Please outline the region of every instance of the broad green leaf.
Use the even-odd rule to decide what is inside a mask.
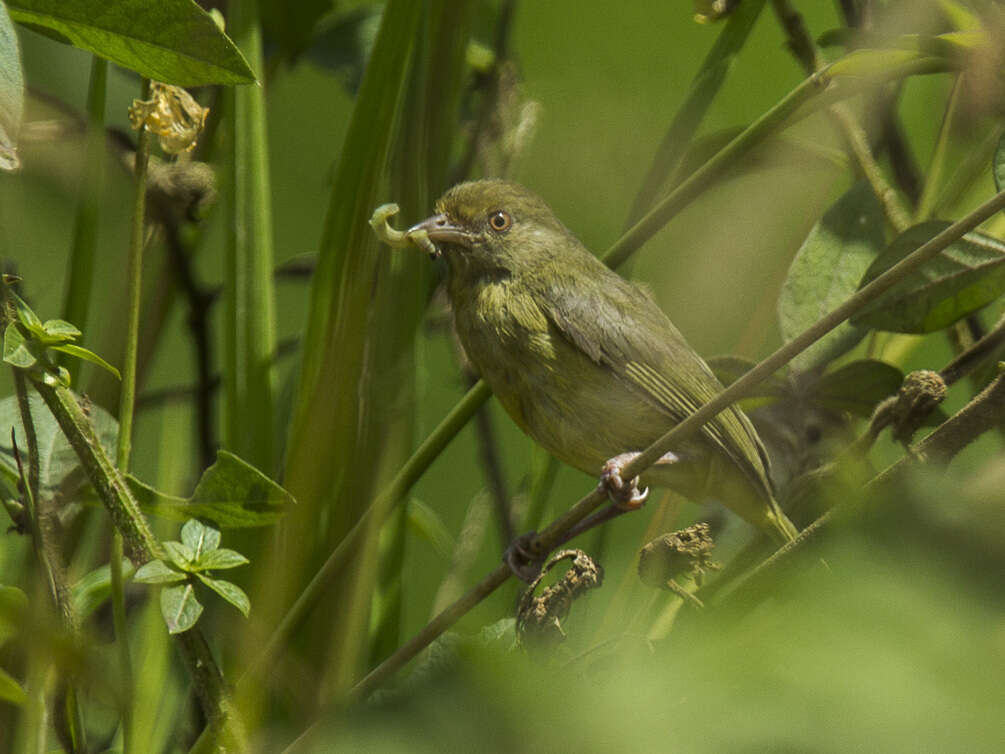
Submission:
[[[892,365],[876,360],[861,360],[849,363],[840,368],[821,377],[811,388],[810,399],[813,403],[834,411],[845,411],[861,417],[870,417],[879,402],[897,393],[903,381],[903,373]]]
[[[851,320],[853,324],[884,330],[909,333],[926,333],[940,330],[977,311],[1001,295],[1005,288],[1005,243],[974,231],[948,247],[919,270],[912,273]],[[949,222],[929,221],[913,227],[901,234],[869,268],[862,281],[863,285],[874,279],[947,227]]]
[[[783,340],[790,340],[841,304],[858,289],[862,276],[884,247],[884,216],[878,201],[866,181],[861,181],[844,194],[823,216],[810,232],[792,261],[778,300],[778,315]],[[793,360],[794,369],[805,371],[830,361],[854,347],[866,332],[845,322],[837,327]]]
[[[204,10],[191,0],[115,0],[8,0],[7,4],[14,21],[50,30],[70,43],[151,79],[181,86],[252,84],[256,78],[241,53]]]
[[[18,323],[10,322],[5,329],[3,349],[3,361],[15,367],[25,369],[34,366],[37,361],[36,357],[29,346],[29,342],[21,332]]]
[[[295,502],[294,498],[284,489],[252,466],[231,453],[220,450],[215,463],[206,470],[190,498],[182,498],[162,493],[129,475],[128,482],[132,491],[147,512],[173,520],[184,521],[196,517],[212,521],[221,527],[245,527],[270,525],[276,522],[289,505]]]
[[[1005,133],[1003,133],[999,140],[993,159],[992,167],[996,190],[1000,192],[1005,189]]]
[[[111,578],[109,565],[106,564],[95,569],[79,579],[76,583],[71,586],[71,597],[75,613],[81,619],[87,618],[105,602],[111,597]],[[123,558],[122,563],[123,579],[131,578],[135,569],[129,559]]]
[[[214,527],[205,525],[197,519],[191,519],[183,525],[180,536],[182,542],[192,550],[193,554],[192,562],[199,562],[205,554],[214,550],[220,545],[220,531]]]
[[[165,541],[162,544],[170,560],[178,567],[184,570],[188,571],[195,559],[195,554],[192,548],[186,543],[175,541]]]
[[[222,570],[236,567],[247,564],[250,562],[244,555],[231,549],[225,548],[221,548],[207,551],[198,559],[193,568],[194,571],[213,570]]]
[[[65,438],[55,419],[40,397],[33,391],[29,396],[29,408],[36,433],[39,451],[40,484],[43,495],[50,496],[60,489],[67,494],[75,492],[86,481],[77,456]],[[17,469],[10,443],[11,430],[13,426],[22,458],[26,457],[26,438],[15,396],[10,396],[0,401],[0,476],[10,484],[17,479]],[[116,420],[106,411],[98,405],[90,404],[88,414],[91,422],[106,453],[114,458],[118,428]]]
[[[447,560],[451,558],[456,547],[456,542],[442,518],[435,510],[418,499],[410,498],[407,503],[407,519],[409,528],[421,538],[428,542],[439,556]]]
[[[250,601],[247,595],[241,588],[229,581],[210,578],[201,573],[197,575],[201,582],[214,591],[239,610],[247,617],[250,611]]]
[[[170,633],[175,634],[184,632],[195,625],[203,611],[203,606],[195,597],[194,588],[191,583],[162,587],[160,599],[161,612]]]
[[[152,584],[175,583],[184,581],[188,578],[186,574],[170,567],[167,563],[159,559],[154,559],[141,566],[135,573],[133,577],[133,582]]]
[[[117,379],[122,379],[119,370],[90,350],[73,344],[51,346],[52,350],[60,351],[95,364],[103,368],[110,373],[114,375]]]
[[[17,142],[23,114],[24,100],[24,83],[17,36],[4,4],[0,1],[0,170],[11,171],[18,169],[20,165],[17,155]]]

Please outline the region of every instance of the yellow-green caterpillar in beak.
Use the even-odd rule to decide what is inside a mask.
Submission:
[[[369,221],[376,234],[381,241],[394,248],[403,248],[412,244],[427,252],[431,258],[435,259],[442,255],[440,251],[429,237],[427,230],[420,228],[414,228],[406,232],[397,230],[390,226],[388,220],[400,211],[398,204],[390,203],[379,206],[375,209]]]

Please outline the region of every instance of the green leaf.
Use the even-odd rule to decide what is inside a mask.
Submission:
[[[220,531],[214,527],[205,525],[197,519],[191,519],[183,525],[181,532],[181,541],[193,552],[192,563],[200,561],[205,554],[214,550],[220,545]]]
[[[377,35],[381,20],[381,8],[374,6],[360,6],[340,13],[322,26],[307,53],[307,57],[316,64],[333,72],[349,92],[356,94],[358,90]]]
[[[853,324],[904,333],[926,333],[940,330],[977,311],[1005,292],[1005,243],[974,231],[946,248],[919,270],[912,273],[851,320]],[[948,227],[949,222],[929,221],[913,227],[901,234],[869,268],[862,281],[863,286],[892,267],[910,253]]]
[[[848,191],[829,209],[812,229],[793,259],[778,299],[778,313],[781,332],[784,340],[790,340],[842,303],[858,289],[862,276],[884,248],[884,216],[878,201],[866,181],[860,181]],[[846,322],[837,327],[793,360],[792,367],[803,372],[829,362],[854,347],[864,335],[865,331]]]
[[[250,562],[245,556],[238,552],[227,548],[221,548],[209,551],[199,558],[195,564],[193,570],[197,571],[208,570],[222,570],[236,567],[247,564]]]
[[[5,329],[4,338],[3,361],[15,367],[25,369],[32,367],[38,362],[29,345],[29,341],[22,335],[18,323],[10,322]]]
[[[0,170],[11,171],[18,169],[20,165],[17,153],[18,137],[23,114],[24,102],[24,83],[17,36],[10,18],[2,2],[0,2]]]
[[[161,611],[170,634],[182,633],[195,625],[203,611],[203,605],[195,598],[194,588],[191,582],[162,588],[160,597]]]
[[[44,325],[40,319],[29,305],[9,286],[8,293],[14,301],[18,317],[22,324],[31,332],[36,335],[40,336],[44,335]]]
[[[162,544],[170,560],[178,567],[188,572],[195,560],[195,553],[188,544],[176,541],[165,541]]]
[[[861,360],[852,362],[820,378],[811,388],[810,399],[819,406],[834,411],[844,411],[866,418],[870,417],[878,403],[897,393],[903,381],[903,374],[898,368],[877,360]]]
[[[8,0],[7,4],[13,20],[53,31],[73,45],[89,51],[148,78],[179,86],[226,85],[254,83],[256,78],[241,53],[204,10],[191,0],[117,0],[113,3],[103,0]]]
[[[43,324],[42,327],[46,336],[46,342],[50,341],[58,343],[73,340],[81,336],[81,331],[74,325],[61,319],[50,319]]]
[[[137,570],[133,576],[133,581],[139,583],[155,584],[172,583],[184,581],[188,578],[186,574],[170,567],[167,563],[159,559],[154,559],[144,564]]]
[[[196,517],[209,520],[221,527],[247,527],[271,525],[277,521],[288,505],[296,501],[287,491],[249,464],[231,453],[220,450],[216,462],[206,470],[190,498],[182,498],[162,493],[131,476],[127,478],[132,491],[147,512],[176,521],[184,521]]]
[[[279,53],[286,61],[295,62],[299,55],[310,46],[319,21],[332,10],[333,5],[332,0],[301,0],[291,3],[286,0],[260,0],[258,7],[263,32],[270,38],[278,41]]]
[[[113,375],[118,379],[122,379],[119,370],[90,350],[73,344],[51,346],[51,349],[62,352],[93,363],[103,368]]]
[[[203,583],[222,597],[228,602],[240,610],[245,617],[249,616],[250,608],[250,601],[247,595],[241,588],[229,581],[210,578],[201,573],[196,575]]]
[[[992,169],[996,188],[996,191],[1000,192],[1005,189],[1005,131],[999,139],[993,159]]]
[[[111,595],[111,577],[109,564],[105,564],[93,570],[81,578],[71,586],[71,598],[75,613],[80,618],[86,618],[93,614]],[[122,558],[122,565],[123,579],[129,579],[133,575],[135,568],[128,559]]]
[[[50,497],[59,491],[68,496],[76,492],[86,481],[76,453],[69,444],[51,413],[38,394],[33,391],[29,395],[29,409],[36,432],[39,452],[40,486],[44,496]],[[10,439],[13,426],[22,458],[26,457],[26,437],[16,399],[13,395],[0,400],[0,476],[10,483],[17,479],[18,474]],[[117,439],[118,425],[114,417],[98,405],[90,404],[89,417],[101,444],[110,457],[114,457]]]

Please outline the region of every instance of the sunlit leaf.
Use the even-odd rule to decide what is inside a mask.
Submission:
[[[29,346],[29,342],[21,332],[18,323],[10,322],[7,326],[4,333],[3,356],[3,361],[15,367],[24,369],[32,367],[38,360]]]
[[[247,595],[241,588],[229,581],[210,578],[201,573],[196,575],[204,584],[222,597],[228,602],[241,611],[246,618],[250,611],[250,601]]]
[[[893,69],[897,69],[909,63],[931,57],[916,49],[884,48],[882,49],[868,49],[856,50],[841,58],[830,65],[827,70],[829,75],[833,77],[851,76],[858,77],[866,77],[884,74]]]
[[[204,555],[216,549],[219,545],[221,537],[219,530],[211,526],[205,525],[197,519],[191,519],[183,525],[180,535],[181,540],[193,553],[192,561],[196,562],[202,559]]]
[[[244,555],[231,549],[225,548],[218,548],[205,553],[199,558],[193,568],[194,571],[211,570],[222,570],[236,567],[247,564],[250,562]]]
[[[63,341],[76,339],[82,334],[80,330],[72,324],[61,319],[51,319],[43,323],[42,327],[47,337],[58,341]]]
[[[170,560],[178,567],[184,570],[188,570],[195,559],[195,554],[192,548],[188,544],[176,541],[165,541],[162,544]]]
[[[977,311],[1005,292],[1005,243],[986,235],[972,232],[952,244],[923,266],[908,276],[853,319],[853,324],[884,330],[909,333],[925,333],[940,330]],[[870,267],[862,281],[863,285],[871,281],[950,225],[941,221],[930,221],[913,227],[902,233]]]
[[[790,340],[841,304],[858,289],[862,276],[884,247],[884,216],[878,201],[866,181],[861,181],[844,194],[823,216],[810,232],[792,261],[778,300],[778,315],[783,339]],[[796,369],[805,370],[828,362],[852,348],[865,335],[865,330],[844,322],[792,361]]]
[[[172,568],[163,561],[159,559],[154,559],[141,566],[135,573],[132,580],[139,583],[155,584],[162,583],[174,583],[186,580],[188,578],[186,574]]]
[[[419,500],[412,498],[407,502],[407,517],[409,528],[421,538],[429,543],[440,557],[448,560],[452,557],[456,543],[449,529],[443,521],[441,516],[432,508]]]
[[[171,634],[181,633],[191,628],[195,625],[203,611],[203,606],[195,597],[193,584],[188,583],[164,587],[161,591],[160,602],[162,615]]]
[[[206,12],[191,0],[118,0],[112,4],[105,0],[8,0],[7,5],[14,21],[53,31],[56,37],[152,79],[181,86],[198,86],[212,84],[246,84],[255,82],[255,77],[240,52]]]

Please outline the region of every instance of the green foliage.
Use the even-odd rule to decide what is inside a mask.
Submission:
[[[790,340],[845,300],[858,288],[863,275],[885,246],[884,216],[879,203],[866,181],[859,181],[829,209],[812,229],[794,257],[778,300],[779,323],[783,338]],[[828,363],[852,348],[864,337],[867,331],[844,322],[793,360],[793,366],[804,370]]]
[[[247,564],[248,559],[234,550],[219,547],[221,537],[219,530],[196,519],[189,519],[181,529],[181,540],[162,542],[167,559],[154,559],[137,569],[133,576],[133,582],[166,585],[162,587],[160,599],[162,615],[171,635],[192,629],[203,612],[203,607],[196,596],[194,586],[197,580],[216,593],[239,610],[247,617],[250,611],[250,601],[243,590],[231,582],[214,578],[210,575],[211,571],[228,569]]]
[[[69,379],[64,370],[50,363],[46,355],[47,350],[58,351],[94,363],[119,378],[119,371],[95,353],[71,342],[82,334],[74,325],[60,319],[51,319],[43,323],[32,309],[11,289],[6,292],[15,303],[18,321],[8,323],[4,331],[3,360],[16,368],[27,369],[39,366],[48,377],[54,377],[67,386]]]
[[[240,52],[204,10],[191,0],[163,0],[153,4],[142,0],[120,0],[110,3],[99,0],[8,0],[7,5],[14,20],[47,34],[58,40],[82,48],[151,79],[181,86],[197,86],[211,84],[247,84],[255,82],[255,77]]]
[[[19,163],[16,151],[24,104],[24,83],[19,48],[16,35],[6,8],[0,2],[0,170],[8,171],[17,169]]]
[[[204,471],[191,497],[181,498],[160,492],[132,476],[128,478],[130,486],[141,506],[149,513],[176,521],[183,521],[196,517],[209,520],[222,528],[267,526],[276,523],[295,500],[285,489],[243,460],[231,453],[220,450],[215,463]]]
[[[1005,292],[1005,243],[993,237],[979,233],[971,233],[941,251],[937,257],[906,278],[852,320],[853,324],[883,330],[910,333],[927,333],[941,330],[986,306]],[[908,254],[943,231],[950,223],[938,221],[929,221],[906,230],[869,266],[862,283],[867,283],[894,266]]]
[[[38,395],[32,393],[29,397],[30,412],[37,439],[41,491],[46,495],[52,495],[59,491],[69,496],[76,496],[85,482],[78,457],[61,430],[56,420]],[[26,436],[16,398],[11,396],[0,400],[0,426],[13,430],[22,459],[28,457]],[[99,406],[92,406],[90,417],[97,437],[107,453],[114,453],[118,429],[117,422],[108,412]],[[11,490],[17,489],[18,471],[13,448],[10,442],[11,434],[8,430],[0,440],[0,476]]]

